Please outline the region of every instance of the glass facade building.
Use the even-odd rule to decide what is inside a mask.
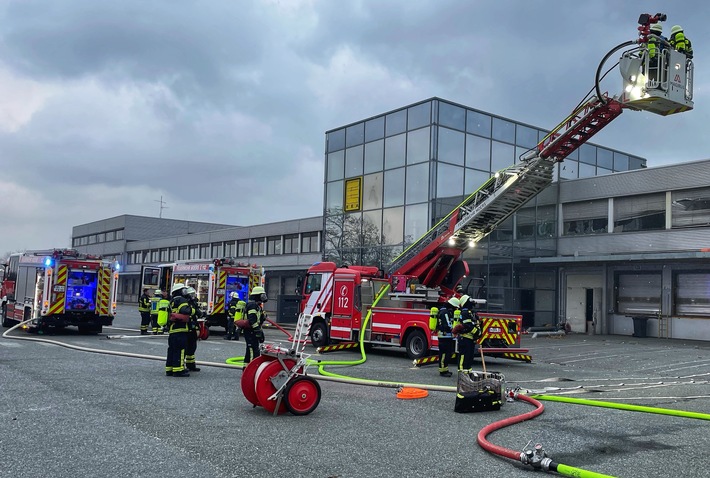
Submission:
[[[409,106],[326,132],[324,220],[324,258],[339,263],[374,265],[384,269],[400,252],[424,233],[497,171],[517,163],[522,155],[537,145],[549,131],[483,112],[438,98],[432,98]],[[553,184],[500,226],[475,248],[463,254],[472,272],[464,285],[470,292],[487,299],[489,310],[500,309],[510,313],[522,313],[527,326],[554,323],[556,276],[555,268],[546,272],[539,267],[527,271],[525,265],[528,258],[555,255],[558,232],[556,182],[642,168],[647,164],[645,159],[592,144],[585,144],[556,167]]]

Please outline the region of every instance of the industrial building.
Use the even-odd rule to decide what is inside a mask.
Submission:
[[[571,331],[604,334],[629,334],[710,340],[710,254],[707,248],[710,237],[710,161],[702,161],[646,169],[646,159],[587,142],[555,168],[555,182],[463,256],[472,271],[465,284],[488,301],[488,309],[523,314],[525,327],[543,327],[567,323]],[[513,164],[549,133],[545,130],[436,98],[430,99],[328,131],[326,137],[323,216],[248,227],[122,216],[74,227],[72,244],[82,251],[114,256],[126,266],[122,275],[122,300],[133,301],[138,297],[140,266],[182,259],[233,256],[265,267],[268,295],[285,299],[268,303],[272,307],[289,307],[289,313],[278,312],[279,318],[292,321],[296,280],[313,262],[324,259],[342,263],[377,265],[381,268],[497,171]]]

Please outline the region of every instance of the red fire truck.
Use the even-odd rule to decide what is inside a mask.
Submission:
[[[405,347],[410,358],[419,358],[438,345],[428,326],[429,308],[446,301],[456,293],[456,287],[468,273],[468,264],[460,258],[467,248],[472,247],[552,182],[553,168],[627,109],[648,111],[665,116],[692,109],[693,62],[686,55],[671,48],[663,49],[656,61],[651,61],[646,45],[652,35],[650,25],[666,19],[664,14],[644,14],[639,17],[638,38],[618,45],[607,54],[597,70],[594,90],[596,95],[582,100],[577,108],[535,147],[522,156],[520,163],[498,172],[407,249],[382,274],[375,267],[361,266],[338,267],[332,262],[317,263],[310,268],[302,285],[302,313],[312,316],[310,336],[314,346],[321,347],[332,341],[356,341],[365,322],[364,341],[369,344]],[[519,360],[531,360],[524,349],[515,349],[520,344],[521,316],[481,313],[485,329],[480,341],[484,353]],[[613,98],[602,92],[599,85],[604,62],[615,52],[626,47],[619,61],[619,68],[623,78],[623,92]]]
[[[33,251],[11,255],[4,267],[4,276],[2,288],[2,302],[0,312],[3,327],[8,327],[27,320],[27,329],[36,330],[48,327],[62,328],[66,326],[77,326],[81,333],[101,332],[103,325],[112,325],[116,312],[116,298],[118,290],[118,263],[105,260],[97,256],[81,254],[74,250],[55,249],[42,251]]]
[[[231,292],[236,292],[241,300],[248,301],[249,292],[253,286],[263,285],[263,269],[255,265],[238,262],[233,258],[223,258],[219,259],[189,260],[155,266],[142,266],[142,284],[141,291],[146,288],[152,292],[158,289],[170,292],[175,284],[182,283],[195,289],[198,299],[206,314],[206,326],[214,326],[227,327],[227,306]]]

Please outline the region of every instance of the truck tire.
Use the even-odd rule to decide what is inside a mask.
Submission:
[[[323,346],[328,345],[329,340],[328,339],[327,328],[324,322],[318,322],[313,324],[312,323],[310,334],[311,342],[313,346],[317,348]]]
[[[428,344],[424,333],[420,330],[413,330],[408,334],[405,345],[407,354],[410,359],[418,359],[424,357],[428,351]]]

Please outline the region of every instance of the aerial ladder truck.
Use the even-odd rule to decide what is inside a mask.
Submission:
[[[504,221],[549,185],[552,181],[554,167],[614,120],[626,109],[650,112],[665,116],[693,109],[693,61],[683,53],[676,51],[666,43],[657,55],[650,57],[647,46],[649,40],[664,41],[650,32],[650,25],[667,19],[665,14],[642,14],[639,19],[638,38],[618,45],[607,54],[597,68],[593,96],[586,98],[534,148],[522,155],[520,163],[498,172],[398,256],[382,274],[376,267],[362,266],[337,267],[333,262],[316,263],[310,268],[303,283],[301,312],[311,321],[310,336],[313,345],[322,348],[332,341],[345,342],[356,340],[364,326],[363,341],[370,344],[406,347],[409,357],[418,359],[437,346],[437,338],[428,325],[429,309],[457,294],[456,287],[468,273],[468,264],[460,259],[464,251],[483,239]],[[519,349],[522,317],[503,314],[478,313],[483,323],[483,333],[479,343],[484,354],[518,360],[531,361],[526,349]],[[618,63],[623,82],[623,93],[612,97],[600,90],[603,65],[615,52],[625,48]],[[347,348],[340,344],[333,348]]]

